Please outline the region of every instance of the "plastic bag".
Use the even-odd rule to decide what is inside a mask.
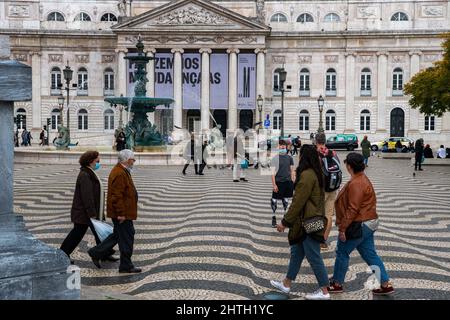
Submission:
[[[248,169],[249,165],[249,161],[247,159],[243,159],[241,162],[241,168],[244,169]]]
[[[113,227],[110,225],[106,223],[95,219],[91,219],[91,221],[98,236],[100,240],[100,241],[104,241],[109,235],[113,233]]]

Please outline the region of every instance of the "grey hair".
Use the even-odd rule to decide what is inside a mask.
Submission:
[[[128,149],[123,149],[125,150],[121,150],[118,155],[118,162],[120,163],[125,162],[132,158],[134,158],[134,153],[133,151]]]

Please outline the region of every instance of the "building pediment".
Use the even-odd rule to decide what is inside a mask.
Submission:
[[[112,29],[118,31],[150,31],[154,32],[161,31],[182,31],[191,30],[199,32],[206,31],[218,31],[222,30],[235,31],[247,31],[268,33],[271,29],[267,26],[250,18],[245,17],[221,6],[204,0],[176,0],[154,9],[116,25]]]

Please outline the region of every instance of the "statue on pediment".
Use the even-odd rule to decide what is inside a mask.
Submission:
[[[128,14],[126,12],[127,0],[118,0],[118,4],[117,4],[119,12],[119,16],[124,17]]]

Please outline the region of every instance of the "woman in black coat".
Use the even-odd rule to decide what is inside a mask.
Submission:
[[[418,139],[415,144],[415,171],[420,170],[418,171],[423,171],[422,167],[421,169],[422,158],[424,154],[424,150],[423,139]]]
[[[66,253],[69,258],[71,254],[81,241],[86,233],[88,227],[90,228],[95,238],[97,245],[101,242],[90,219],[93,218],[100,219],[101,193],[101,183],[94,171],[100,168],[99,152],[95,151],[87,151],[80,157],[79,162],[81,166],[79,174],[76,183],[71,212],[71,220],[74,226],[63,242],[60,249]],[[113,257],[108,257],[108,260],[115,261]]]
[[[116,142],[116,150],[119,151],[124,150],[126,147],[126,139],[125,135],[123,131],[120,131],[117,137]]]

